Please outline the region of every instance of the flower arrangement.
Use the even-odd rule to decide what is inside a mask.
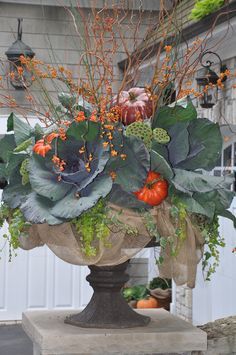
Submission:
[[[98,56],[103,52],[104,36],[97,41],[96,53],[87,48],[83,57],[88,70],[88,81],[75,82],[70,71],[61,66],[55,68],[35,59],[21,58],[22,67],[32,70],[34,82],[40,86],[47,109],[39,113],[32,93],[27,88],[27,96],[32,108],[27,110],[38,114],[39,123],[32,127],[14,113],[10,114],[7,125],[8,132],[0,141],[0,177],[4,182],[0,215],[1,225],[5,219],[9,222],[12,247],[22,246],[24,237],[35,240],[35,246],[45,243],[61,258],[72,263],[105,265],[116,264],[128,259],[147,244],[153,238],[160,243],[162,250],[158,262],[165,277],[173,277],[165,270],[170,258],[176,261],[184,254],[193,252],[192,262],[195,266],[202,256],[204,236],[212,249],[205,252],[204,265],[209,276],[216,266],[209,263],[217,244],[222,245],[217,228],[210,229],[213,223],[216,227],[219,215],[229,218],[235,222],[235,218],[228,210],[234,194],[231,190],[232,176],[214,176],[204,173],[212,170],[221,154],[222,140],[219,125],[205,119],[200,119],[189,95],[199,96],[194,89],[184,89],[183,81],[194,73],[189,60],[203,45],[199,41],[195,42],[180,65],[174,48],[170,45],[161,47],[165,55],[162,67],[155,66],[152,84],[144,88],[136,87],[126,89],[131,69],[127,68],[125,80],[114,95],[112,88],[112,78],[109,61],[115,50],[113,33],[116,20],[105,16],[101,22],[101,14],[95,13],[92,31],[108,33],[113,40],[109,55]],[[68,92],[59,92],[56,100],[51,98],[43,83],[44,79],[56,80],[66,85]],[[179,90],[175,101],[170,103],[173,76],[177,81]],[[101,65],[104,71],[97,82],[91,77]],[[7,97],[8,105],[22,114],[14,99]],[[33,226],[39,227],[32,237],[30,231]],[[89,63],[92,56],[96,63]],[[65,248],[70,251],[65,257]]]

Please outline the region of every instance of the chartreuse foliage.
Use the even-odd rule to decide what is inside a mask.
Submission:
[[[8,227],[8,233],[6,233],[2,236],[9,242],[9,261],[11,261],[13,255],[17,256],[16,251],[16,250],[19,246],[19,237],[24,235],[27,236],[27,231],[31,224],[26,221],[23,214],[22,213],[19,209],[12,210],[5,204],[1,204],[0,207],[0,227],[3,227],[4,222],[8,222],[9,226]]]
[[[96,256],[97,251],[96,246],[92,243],[97,239],[103,241],[103,244],[106,245],[106,240],[110,233],[110,231],[107,225],[107,211],[105,202],[101,198],[96,205],[89,210],[85,212],[78,218],[74,218],[72,221],[72,225],[74,225],[77,232],[81,235],[82,239],[82,244],[83,252],[88,256]]]
[[[196,20],[200,20],[210,14],[218,10],[224,5],[225,1],[223,0],[196,0],[194,7],[191,12],[190,18]]]
[[[218,247],[225,247],[224,237],[220,235],[219,230],[219,219],[216,214],[210,224],[209,220],[204,216],[200,214],[192,214],[192,220],[194,224],[200,229],[201,233],[205,240],[206,246],[203,257],[202,261],[202,265],[205,276],[205,279],[209,281],[211,276],[216,270],[219,265],[219,252]]]

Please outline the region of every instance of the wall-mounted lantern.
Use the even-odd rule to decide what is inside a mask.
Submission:
[[[217,53],[210,51],[203,52],[200,58],[200,62],[203,68],[198,71],[198,75],[196,79],[198,86],[199,92],[201,93],[200,102],[200,107],[207,109],[212,108],[216,104],[218,96],[218,87],[217,85],[220,78],[220,74],[223,74],[227,68],[223,65],[220,57]],[[210,68],[214,62],[208,59],[203,65],[203,58],[207,55],[213,55],[217,57],[219,61],[220,65],[220,72],[219,76],[218,74]],[[221,79],[221,82],[223,82],[228,78],[225,74]]]
[[[9,61],[10,65],[10,73],[11,71],[10,80],[11,84],[15,89],[20,90],[24,89],[32,84],[32,73],[26,68],[24,64],[22,64],[20,60],[20,56],[24,56],[32,59],[35,54],[29,46],[25,44],[22,40],[22,23],[23,19],[18,18],[18,26],[17,39],[9,48],[5,53]],[[19,68],[24,69],[20,71]]]

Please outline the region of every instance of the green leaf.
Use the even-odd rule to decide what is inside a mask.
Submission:
[[[35,140],[39,140],[46,132],[45,133],[45,128],[41,127],[37,122],[33,129],[33,132],[32,133],[35,138]]]
[[[47,223],[50,225],[60,224],[64,221],[60,219],[55,217],[51,214],[51,210],[54,205],[53,202],[46,198],[38,195],[34,192],[31,192],[33,193],[30,193],[26,200],[22,205],[20,208],[24,215],[27,221],[35,224],[36,223]]]
[[[189,98],[186,98],[186,100],[181,102],[177,102],[171,105],[161,107],[156,113],[153,120],[152,125],[152,129],[160,127],[168,130],[171,126],[178,122],[183,122],[195,120],[197,117],[197,113],[195,108],[192,102]]]
[[[185,160],[189,152],[189,134],[187,129],[189,122],[180,122],[182,123],[177,123],[172,127],[170,128],[169,132],[168,132],[171,137],[171,141],[168,145],[169,157],[170,163],[171,161],[172,166],[176,166],[181,161]]]
[[[162,156],[167,160],[168,160],[168,150],[166,146],[158,143],[154,140],[153,139],[151,149],[156,152]]]
[[[99,133],[100,135],[100,124],[96,122],[90,121],[88,121],[88,133],[86,135],[86,141],[91,142],[89,141],[94,141],[98,136]]]
[[[235,218],[234,214],[227,210],[223,210],[217,213],[219,214],[219,215],[228,219],[232,220],[233,224],[234,224],[234,228],[236,228],[236,216]]]
[[[7,134],[2,138],[0,140],[0,158],[3,162],[7,162],[8,156],[10,154],[8,153],[13,151],[15,147],[15,142],[14,135],[12,134]]]
[[[15,115],[14,113],[11,113],[8,118],[7,121],[7,132],[13,131],[14,129],[14,124],[13,122]]]
[[[31,146],[33,144],[33,140],[34,139],[30,138],[28,139],[17,146],[14,150],[14,152],[19,152],[26,151],[29,146]]]
[[[18,168],[12,176],[9,182],[9,185],[5,187],[3,191],[2,200],[11,208],[16,208],[20,206],[22,202],[26,199],[27,195],[31,192],[31,188],[29,184],[23,186],[21,183],[22,178],[18,170]]]
[[[229,213],[228,215],[227,210],[230,206],[235,194],[234,192],[225,188],[218,188],[220,189],[204,193],[195,193],[194,195],[194,199],[207,209],[210,203],[214,205],[214,213],[217,215],[226,216],[224,217],[229,218]]]
[[[62,105],[64,107],[67,109],[70,109],[75,105],[77,97],[74,93],[74,95],[72,95],[68,93],[62,93],[64,92],[58,94],[58,96],[59,101]]]
[[[188,170],[203,169],[208,170],[212,170],[215,166],[217,161],[221,155],[222,147],[222,138],[220,130],[219,125],[212,122],[207,119],[198,119],[191,122],[188,127],[189,137],[189,141],[190,147],[188,157],[183,161],[178,164],[178,167]]]
[[[13,117],[14,129],[15,141],[17,146],[24,142],[30,138],[32,134],[32,130],[31,126],[20,119],[16,116]]]
[[[135,209],[147,209],[151,206],[137,199],[137,197],[133,194],[135,193],[125,191],[117,184],[113,184],[112,190],[111,191],[107,197],[108,201],[117,205],[121,207],[123,207]]]
[[[78,101],[76,105],[75,106],[77,110],[79,110],[84,111],[87,117],[91,114],[92,110],[92,108],[91,104],[84,100],[85,99],[81,96],[79,96],[78,99]]]
[[[159,154],[155,151],[151,150],[150,154],[151,160],[151,170],[159,173],[165,178],[169,180],[171,180],[172,179],[174,175],[172,170],[171,168],[165,159]]]
[[[29,173],[30,183],[33,189],[37,194],[45,197],[52,201],[57,201],[63,198],[72,188],[72,184],[67,184],[61,181],[58,181],[58,175],[53,171],[53,167],[51,163],[51,170],[49,166],[45,166],[45,160],[39,156],[33,156],[30,160],[28,165],[29,169]]]
[[[228,176],[220,177],[204,174],[205,175],[195,172],[193,172],[180,169],[174,169],[175,176],[172,182],[176,189],[181,191],[193,193],[191,192],[197,192],[204,193],[219,189],[229,188],[233,181],[233,177]]]
[[[85,189],[81,191],[81,197],[76,196],[77,189],[73,188],[70,193],[65,196],[62,200],[58,201],[52,209],[52,213],[55,217],[62,218],[73,218],[77,217],[82,213],[95,205],[99,198],[104,197],[111,191],[112,185],[112,180],[110,176],[104,175],[100,175],[89,185]]]
[[[191,197],[187,195],[183,194],[178,194],[178,196],[183,204],[185,205],[188,212],[193,213],[202,214],[206,216],[211,219],[213,219],[215,212],[215,204],[211,200],[207,201],[201,201],[201,200],[200,196],[204,194],[199,194],[198,197],[198,202],[195,198],[196,195],[194,193]]]
[[[6,164],[2,163],[0,163],[0,180],[2,178],[6,178],[7,177],[6,168]]]
[[[10,177],[13,173],[14,175],[14,171],[17,167],[19,170],[19,167],[23,161],[27,156],[26,154],[22,154],[10,152],[8,156],[8,161],[6,165],[6,172],[8,177]]]
[[[86,141],[88,142],[93,141],[97,138],[100,131],[100,124],[92,121],[84,120],[86,121],[78,122],[79,123],[73,122],[67,131],[67,136],[70,137],[70,136],[75,138],[78,140]]]
[[[116,173],[116,183],[120,185],[122,189],[128,192],[133,192],[138,190],[142,187],[147,176],[147,174],[150,169],[150,156],[148,151],[145,146],[140,139],[133,136],[129,137],[123,137],[123,148],[122,153],[126,153],[127,159],[123,160],[119,157],[115,158],[111,158],[107,165],[106,169],[108,172],[113,171]]]

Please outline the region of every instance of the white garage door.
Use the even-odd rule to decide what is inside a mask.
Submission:
[[[9,320],[18,320],[22,318],[22,311],[29,310],[39,310],[71,308],[77,308],[85,306],[91,297],[92,290],[85,279],[89,269],[85,267],[73,266],[60,260],[46,247],[40,247],[28,252],[20,250],[17,257],[13,258],[12,262],[8,263],[8,252],[7,248],[1,253],[0,268],[0,321]]]

